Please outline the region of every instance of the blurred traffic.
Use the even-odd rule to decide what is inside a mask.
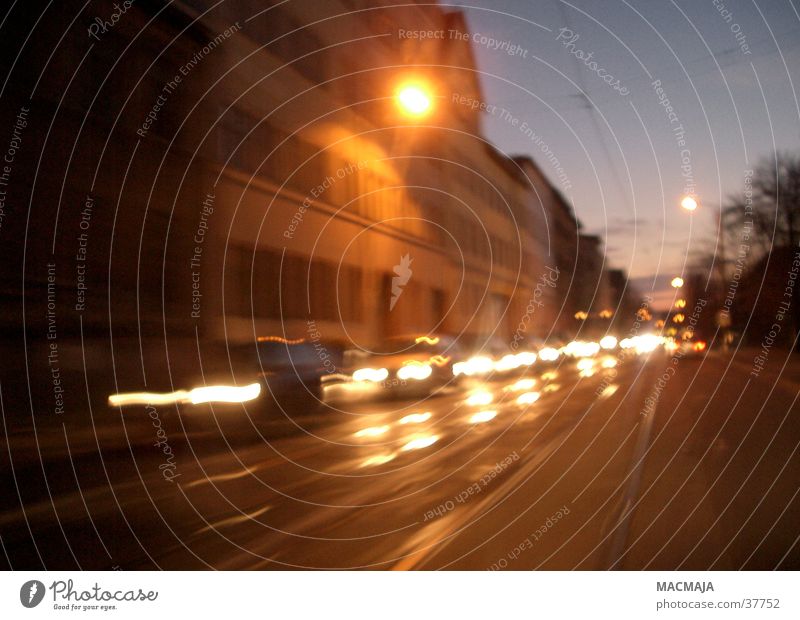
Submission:
[[[428,335],[390,339],[369,350],[343,349],[335,343],[308,343],[304,339],[290,340],[276,336],[258,337],[249,366],[238,366],[239,385],[207,385],[164,393],[124,392],[108,395],[109,407],[180,404],[187,406],[216,405],[227,418],[238,418],[240,423],[253,423],[267,433],[282,419],[315,423],[342,413],[365,410],[370,404],[386,401],[414,401],[422,404],[442,396],[463,397],[463,404],[469,407],[493,406],[472,416],[471,423],[489,422],[503,407],[528,406],[538,402],[542,390],[550,393],[558,388],[552,380],[560,376],[591,377],[598,373],[617,373],[616,367],[637,356],[649,356],[662,351],[679,358],[705,354],[706,342],[687,339],[677,341],[670,337],[648,333],[621,338],[608,334],[597,341],[576,340],[561,344],[544,344],[540,349],[504,353],[486,350],[465,350],[449,337]],[[409,414],[400,424],[423,421],[415,414]],[[243,415],[237,416],[231,404],[245,404]]]

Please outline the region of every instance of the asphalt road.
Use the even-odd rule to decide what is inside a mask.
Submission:
[[[2,447],[4,505],[0,515],[1,565],[17,569],[285,569],[289,568],[458,569],[800,569],[800,416],[796,402],[800,387],[797,364],[774,361],[760,377],[751,377],[752,353],[711,353],[705,358],[673,360],[661,351],[580,378],[572,361],[554,369],[534,367],[535,388],[509,390],[517,378],[464,385],[433,398],[357,405],[348,412],[322,411],[301,431],[268,429],[263,437],[249,424],[224,437],[217,431],[214,416],[226,427],[232,412],[205,408],[112,411],[95,405],[89,418],[95,426],[52,425],[32,433],[12,433]],[[527,391],[541,394],[536,403],[518,404],[516,398]],[[3,386],[4,421],[15,404]]]

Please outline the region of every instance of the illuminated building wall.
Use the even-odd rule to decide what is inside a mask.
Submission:
[[[21,296],[22,244],[27,246],[26,278],[27,328],[41,336],[49,283],[59,299],[59,333],[69,336],[103,334],[111,326],[120,346],[161,339],[244,342],[258,335],[306,336],[311,318],[324,339],[369,344],[386,336],[433,331],[508,344],[551,251],[561,257],[569,231],[558,231],[546,250],[529,179],[518,164],[487,143],[481,133],[481,113],[454,100],[453,95],[483,100],[469,41],[461,38],[414,40],[398,36],[399,30],[467,31],[462,14],[437,6],[391,6],[387,3],[330,1],[266,5],[260,2],[227,2],[209,12],[201,2],[171,5],[137,4],[87,52],[85,30],[65,36],[40,83],[33,74],[6,102],[12,110],[32,92],[31,121],[16,178],[19,187],[33,183],[33,171],[40,170],[31,204],[54,221],[53,233],[26,237],[23,217],[6,218],[3,229],[9,262],[2,281],[7,301]],[[411,76],[425,83],[434,98],[431,115],[412,121],[399,112],[393,97],[396,87]],[[529,336],[545,337],[554,318],[550,309],[537,320]],[[58,32],[59,23],[41,22],[39,37]],[[79,247],[86,252],[80,284],[75,257]],[[56,123],[33,122],[58,110]],[[6,325],[19,326],[22,316],[14,315]],[[76,72],[73,59],[87,54]],[[405,281],[395,296],[395,277]]]

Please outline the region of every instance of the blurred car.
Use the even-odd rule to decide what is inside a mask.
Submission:
[[[261,432],[270,435],[278,435],[296,431],[322,420],[322,388],[323,378],[335,372],[341,364],[342,348],[334,343],[307,340],[303,339],[291,340],[273,336],[258,337],[256,344],[250,343],[235,348],[232,353],[237,369],[237,383],[256,383],[261,387],[258,397],[239,406],[240,413],[246,411],[250,420],[235,413],[236,406],[223,405],[219,416],[225,429],[234,432],[254,426]]]
[[[260,338],[255,347],[257,355],[254,361],[257,365],[259,379],[265,389],[262,393],[262,398],[273,401],[264,404],[269,408],[279,408],[299,414],[308,413],[310,409],[316,409],[321,400],[321,391],[322,377],[338,367],[340,355],[338,349],[328,344],[313,343],[306,341],[284,341],[265,338]]]
[[[677,340],[675,343],[673,355],[682,358],[697,358],[704,357],[708,351],[708,345],[705,340],[697,339],[687,339],[685,340]]]
[[[263,431],[294,429],[319,411],[321,404],[322,378],[335,371],[341,363],[341,347],[331,343],[311,342],[304,339],[288,340],[278,337],[261,337],[254,343],[231,346],[220,350],[205,363],[200,378],[182,377],[173,391],[155,392],[132,392],[112,394],[108,397],[109,406],[146,408],[161,405],[165,415],[171,415],[172,405],[179,406],[182,427],[189,433],[219,432],[236,434],[244,430],[252,432],[254,426]]]
[[[481,381],[486,380],[505,380],[526,374],[531,366],[536,362],[538,356],[534,351],[528,348],[513,348],[498,338],[494,338],[484,342],[476,343],[472,348],[472,353],[461,362],[455,364],[453,369],[456,376],[470,378]]]
[[[454,384],[453,365],[462,357],[458,343],[448,336],[396,336],[386,340],[370,350],[352,349],[343,352],[342,372],[323,378],[323,401],[328,402],[354,402],[401,397],[422,397],[433,393],[447,385]]]

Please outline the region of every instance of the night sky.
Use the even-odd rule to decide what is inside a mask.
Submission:
[[[800,13],[793,2],[707,1],[574,2],[509,0],[492,2],[473,0],[443,6],[460,6],[466,12],[486,100],[520,120],[516,127],[501,112],[485,115],[484,130],[506,154],[529,153],[573,205],[585,231],[606,238],[609,266],[626,268],[641,293],[668,290],[668,282],[697,250],[713,246],[719,205],[744,188],[745,171],[776,150],[800,151],[800,61]],[[678,206],[683,193],[694,190],[702,207],[691,216]],[[519,129],[523,121],[533,129],[539,141]],[[560,179],[552,156],[564,167]],[[662,93],[652,84],[658,79]],[[673,107],[671,117],[664,100]]]

